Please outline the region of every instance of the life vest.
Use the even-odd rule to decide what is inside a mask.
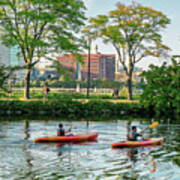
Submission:
[[[65,132],[64,129],[58,129],[57,132],[57,136],[65,136]]]
[[[57,136],[60,136],[60,132],[61,131],[57,130]]]
[[[129,132],[128,137],[132,138],[134,136],[132,135],[134,134],[130,133]]]
[[[134,135],[131,133],[129,133],[128,136],[128,140],[134,140]]]

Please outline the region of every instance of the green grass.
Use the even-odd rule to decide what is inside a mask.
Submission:
[[[72,100],[73,99],[87,99],[86,94],[80,93],[65,93],[55,92],[51,92],[48,94],[48,98],[49,100],[66,99]],[[7,99],[16,100],[22,100],[24,97],[23,91],[21,90],[17,91],[17,89],[10,94],[0,91],[0,100],[4,99],[9,100]],[[93,99],[98,100],[96,99],[109,100],[114,100],[116,101],[114,97],[110,93],[108,94],[92,94],[92,92],[89,96],[89,99]],[[30,94],[30,98],[33,100],[42,100],[44,96],[42,91],[39,91],[31,90]],[[118,97],[118,100],[123,100],[127,99],[127,96],[122,94],[121,93]],[[134,96],[133,99],[138,100],[139,98],[139,96]]]

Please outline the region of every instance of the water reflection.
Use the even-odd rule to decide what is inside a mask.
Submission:
[[[139,159],[137,157],[138,153],[138,149],[136,148],[131,148],[127,150],[127,154],[130,160],[134,163]]]
[[[26,140],[22,145],[22,150],[24,154],[24,159],[26,163],[24,171],[24,177],[23,175],[22,179],[27,177],[29,180],[33,180],[35,176],[33,172],[33,158],[30,151],[29,152],[30,147],[30,143],[29,145],[28,139],[30,138],[30,122],[28,120],[24,120],[24,140]]]
[[[24,144],[22,147],[22,149],[24,153],[24,158],[26,163],[24,167],[24,177],[23,175],[22,180],[23,178],[27,178],[31,180],[33,180],[35,176],[35,174],[33,172],[33,158],[29,150],[29,148],[27,144]]]
[[[87,146],[91,146],[91,143],[96,143],[98,142],[97,138],[96,140],[92,140],[87,142],[79,142],[65,143],[53,143],[53,146],[54,144],[57,148],[57,153],[58,151],[57,156],[62,156],[64,151],[64,146],[66,146],[68,152],[69,152],[73,151],[72,147],[75,146],[76,146],[77,149],[81,149],[81,147]]]
[[[153,149],[150,145],[149,147],[143,148],[131,148],[127,150],[127,155],[133,164],[134,164],[140,159],[142,159],[144,154],[143,151],[149,151],[149,154],[152,149],[153,151]],[[150,173],[152,173],[156,172],[156,163],[154,158],[153,155],[151,160],[149,160],[149,164],[153,166],[152,167],[150,171]],[[138,156],[139,153],[139,158]]]
[[[180,139],[179,135],[180,131],[180,126],[169,124],[160,124],[158,127],[151,130],[149,128],[145,133],[145,137],[164,137],[164,141],[163,146],[154,146],[126,149],[111,150],[111,144],[126,138],[127,130],[127,121],[105,122],[90,122],[87,127],[87,121],[79,122],[63,122],[66,127],[73,125],[73,133],[99,132],[98,142],[89,142],[77,144],[34,144],[33,142],[34,138],[46,135],[55,135],[58,122],[54,121],[49,121],[45,123],[38,121],[27,121],[15,122],[0,122],[0,155],[1,159],[0,168],[0,179],[4,180],[11,179],[64,179],[93,180],[97,179],[101,180],[112,179],[135,179],[139,180],[148,179],[164,179],[172,180],[180,178]],[[147,127],[149,125],[144,123],[141,128]],[[137,124],[140,122],[133,122],[133,124]]]
[[[66,144],[64,143],[58,143],[56,144],[57,148],[57,156],[59,157],[63,155],[63,151],[62,147]]]
[[[156,159],[153,157],[152,152],[156,152],[156,151],[160,150],[161,146],[154,147],[148,146],[146,147],[129,148],[121,149],[118,150],[116,148],[115,151],[119,152],[119,156],[125,155],[124,156],[125,160],[124,164],[125,162],[126,169],[127,171],[123,173],[122,177],[125,179],[150,179],[149,177],[153,175],[157,170],[157,166]],[[121,165],[123,168],[122,162]],[[113,168],[117,168],[117,166]],[[122,172],[122,171],[123,170],[119,171]],[[128,164],[126,163],[129,162]]]
[[[29,125],[29,121],[28,120],[24,120],[24,136],[25,134],[24,139],[27,140],[30,138],[30,132]]]

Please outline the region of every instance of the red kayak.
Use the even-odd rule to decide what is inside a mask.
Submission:
[[[34,139],[34,143],[43,142],[77,142],[88,141],[97,140],[95,139],[99,136],[98,135],[97,133],[89,133],[87,134],[80,134],[69,136],[55,136],[41,137]]]
[[[130,141],[118,142],[111,145],[111,146],[113,149],[116,148],[120,148],[131,147],[129,148],[133,147],[146,146],[153,145],[157,145],[162,143],[163,142],[163,138],[152,138],[150,139],[145,139],[141,141]]]

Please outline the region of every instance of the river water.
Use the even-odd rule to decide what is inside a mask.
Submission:
[[[164,144],[160,146],[152,146],[129,149],[111,149],[111,143],[126,139],[126,121],[98,122],[90,122],[88,128],[86,122],[67,121],[63,122],[65,127],[67,128],[72,125],[72,132],[75,134],[80,133],[95,132],[99,133],[98,141],[79,144],[66,144],[62,146],[55,144],[34,144],[33,141],[35,137],[56,135],[56,131],[59,121],[38,121],[32,120],[28,124],[23,121],[0,121],[0,180],[56,180],[60,179],[71,180],[128,180],[138,179],[139,180],[180,180],[180,125],[176,124],[160,124],[154,129],[145,131],[144,137],[164,137]],[[133,124],[141,128],[147,127],[148,123],[141,125],[138,121],[134,121]]]

